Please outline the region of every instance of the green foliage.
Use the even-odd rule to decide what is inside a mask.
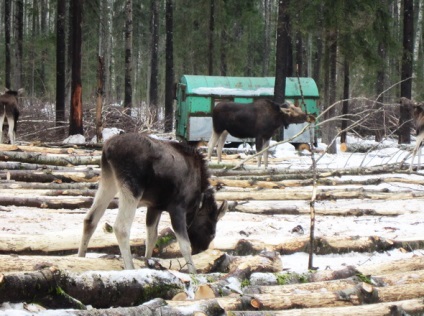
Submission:
[[[241,283],[241,288],[242,288],[250,286],[250,284],[251,284],[249,279],[243,279]]]
[[[370,284],[372,284],[372,281],[370,276],[369,275],[365,275],[361,273],[357,273],[359,274],[356,274],[356,276],[360,281]]]

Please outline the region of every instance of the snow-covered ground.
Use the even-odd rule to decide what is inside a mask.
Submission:
[[[393,215],[389,216],[316,216],[316,236],[377,236],[385,238],[401,240],[423,240],[424,222],[422,198],[416,198],[409,200],[354,200],[320,201],[316,203],[317,209],[370,209],[383,210]],[[218,224],[215,245],[224,248],[226,243],[233,243],[241,239],[259,240],[265,243],[275,244],[301,236],[291,230],[300,224],[304,231],[304,235],[309,236],[309,215],[266,215],[237,212],[228,212]],[[49,212],[45,210],[32,208],[9,207],[12,212],[0,212],[0,234],[40,234],[57,231],[77,236],[81,233],[85,209],[78,212]],[[410,155],[410,148],[400,149],[395,140],[387,140],[380,144],[355,138],[349,136],[348,143],[365,142],[376,148],[367,153],[339,152],[335,154],[315,153],[318,169],[343,169],[378,166],[400,162]],[[338,269],[348,265],[361,266],[367,264],[373,264],[411,257],[415,255],[424,256],[424,249],[408,252],[397,250],[380,253],[353,253],[315,256],[314,265],[320,269]],[[273,162],[269,168],[307,170],[311,164],[311,155],[307,152],[298,153],[292,145],[286,143],[273,148]],[[307,272],[308,256],[305,252],[282,256],[284,270],[299,272]],[[289,206],[304,209],[309,207],[308,201],[250,201],[250,206],[275,208]],[[378,189],[386,188],[392,192],[419,192],[424,190],[424,186],[420,184],[403,183],[389,184],[383,183],[373,188]],[[144,219],[145,215],[145,208],[139,208],[132,231],[132,237],[145,237]],[[106,212],[98,227],[102,227],[104,222],[113,223],[118,210],[114,209]],[[390,174],[393,176],[420,181],[424,181],[424,173],[405,174]],[[164,213],[158,230],[170,226],[170,221],[168,215]],[[369,175],[367,176],[343,176],[342,179],[362,179],[382,176]],[[326,146],[320,143],[319,148],[324,150]],[[10,306],[3,306],[3,310],[10,309]],[[405,164],[411,163],[409,157]]]

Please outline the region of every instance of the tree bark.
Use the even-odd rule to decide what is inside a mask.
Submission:
[[[147,269],[140,270],[108,271],[90,271],[78,274],[51,268],[33,272],[9,274],[0,274],[0,302],[11,302],[34,301],[58,293],[59,289],[74,299],[79,301],[84,305],[91,305],[97,308],[106,308],[112,306],[133,306],[158,297],[170,300],[177,293],[185,289],[185,281],[170,271],[159,271]]]
[[[23,35],[24,15],[24,5],[23,0],[14,1],[15,5],[15,17],[14,21],[15,31],[15,42],[16,46],[15,51],[15,63],[14,86],[19,90],[22,86],[22,82],[24,81],[22,77],[24,73],[23,68],[23,39],[24,33]]]
[[[276,54],[276,71],[275,75],[274,96],[274,101],[281,104],[285,101],[286,77],[288,77],[289,67],[288,63],[289,47],[290,36],[289,34],[290,30],[289,13],[288,15],[289,1],[287,0],[279,0],[278,13],[277,31]]]
[[[424,304],[422,299],[411,299],[413,300],[408,300],[392,302],[357,306],[341,307],[318,308],[300,309],[295,309],[284,311],[273,311],[271,315],[278,316],[314,316],[318,315],[339,316],[364,315],[380,316],[395,315],[418,315],[424,311]],[[229,314],[236,316],[264,316],[269,315],[269,311],[231,311]]]
[[[174,0],[166,0],[166,58],[166,66],[165,99],[165,125],[164,132],[171,132],[173,128],[174,113],[173,106],[174,97],[176,93],[175,89],[174,80],[174,59],[173,28],[173,22]]]
[[[133,5],[132,0],[126,0],[125,7],[125,14],[126,18],[125,23],[125,70],[124,89],[125,93],[124,100],[124,106],[128,115],[131,115],[132,99],[132,48],[133,42],[132,38],[133,34],[133,15],[132,11],[133,9]]]
[[[56,182],[60,183],[65,182],[98,182],[99,178],[99,171],[91,170],[83,171],[79,172],[75,171],[52,171],[47,169],[39,171],[31,170],[33,171],[23,170],[12,170],[5,172],[0,170],[0,177],[4,179],[4,178],[8,178],[11,180],[26,182]]]
[[[97,83],[97,87],[96,110],[96,118],[95,122],[96,130],[96,135],[97,143],[101,143],[103,140],[102,132],[103,128],[102,116],[103,106],[104,84],[104,60],[103,56],[98,55],[98,62]]]
[[[5,41],[5,84],[6,88],[11,89],[11,34],[11,14],[12,16],[11,9],[11,5],[12,1],[10,0],[5,0],[4,5],[5,10],[4,19]]]
[[[66,83],[66,61],[66,38],[65,34],[66,22],[66,0],[59,0],[57,3],[56,32],[57,36],[56,41],[56,70],[56,106],[55,110],[56,116],[56,126],[63,126],[65,123],[65,103],[66,89],[65,91]],[[65,137],[64,129],[59,132]]]
[[[159,115],[158,92],[158,76],[159,68],[158,70],[159,38],[159,3],[155,0],[151,0],[151,22],[150,26],[151,36],[151,44],[150,51],[151,49],[150,72],[149,99],[150,114],[153,123],[157,123]]]
[[[81,56],[82,36],[82,12],[83,8],[82,4],[82,0],[74,0],[71,2],[72,12],[72,34],[71,38],[72,44],[72,81],[71,94],[70,117],[69,135],[83,134],[83,120],[82,97],[81,67],[82,60]]]
[[[72,156],[66,155],[62,156],[56,155],[55,156],[36,153],[15,152],[11,151],[0,151],[0,161],[17,161],[31,163],[37,163],[41,164],[61,166],[76,165],[85,164],[96,165],[100,165],[100,156]]]
[[[411,100],[412,90],[413,58],[413,0],[403,0],[403,52],[402,56],[401,79],[402,80],[400,84],[401,88],[401,97],[405,97]],[[412,125],[411,120],[411,112],[410,107],[400,106],[399,133],[399,144],[409,144],[411,140],[411,129]]]

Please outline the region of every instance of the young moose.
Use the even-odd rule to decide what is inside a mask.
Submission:
[[[17,122],[19,117],[18,100],[18,96],[22,94],[24,90],[20,88],[18,91],[14,91],[6,89],[5,93],[0,96],[0,143],[3,143],[3,126],[5,119],[7,119],[8,129],[8,134],[11,144],[15,143],[16,132]]]
[[[282,126],[286,128],[292,123],[302,123],[306,121],[310,122],[314,121],[314,117],[303,112],[301,108],[287,102],[281,105],[266,99],[259,99],[251,103],[220,102],[214,107],[212,115],[213,125],[213,131],[208,146],[208,160],[210,160],[213,149],[217,143],[217,150],[218,162],[220,162],[223,147],[228,134],[240,138],[255,138],[257,152],[261,151],[263,147],[268,147],[270,139],[278,128]],[[268,151],[263,152],[265,168],[267,167],[268,159]],[[261,166],[261,157],[258,157],[258,166]]]
[[[219,209],[215,201],[213,189],[209,186],[207,164],[202,155],[195,149],[186,145],[175,142],[161,141],[142,134],[122,134],[114,137],[107,141],[104,146],[101,159],[101,180],[91,208],[85,217],[83,235],[78,254],[81,257],[85,256],[89,241],[106,209],[109,203],[117,192],[119,197],[119,211],[114,226],[114,231],[117,238],[125,269],[134,269],[129,242],[130,230],[135,214],[136,209],[140,201],[147,205],[146,223],[147,229],[146,250],[145,254],[146,258],[150,258],[157,239],[158,224],[162,211],[169,211],[171,222],[190,273],[197,273],[191,255],[206,250],[215,236],[217,221],[226,213],[227,203],[223,202]]]

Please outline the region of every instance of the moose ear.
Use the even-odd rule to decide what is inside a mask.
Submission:
[[[20,88],[18,91],[18,95],[22,95],[25,91],[25,89],[24,88]]]
[[[216,218],[218,222],[223,216],[224,216],[228,209],[228,204],[226,200],[224,200],[218,210],[217,214],[217,218]]]

